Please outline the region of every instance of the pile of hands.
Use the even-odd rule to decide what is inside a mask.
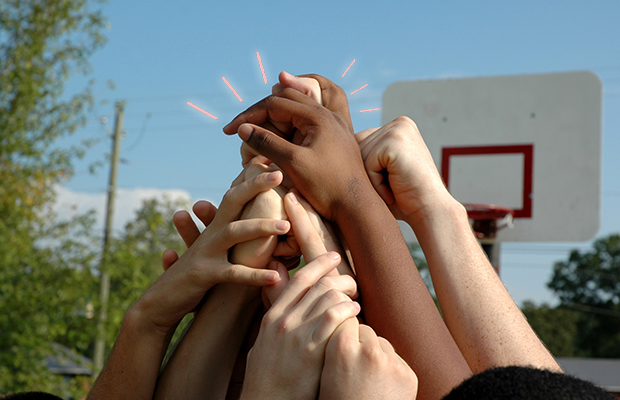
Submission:
[[[198,201],[192,210],[206,227],[201,233],[187,211],[177,212],[172,220],[189,249],[180,257],[174,250],[166,250],[162,256],[164,273],[129,311],[168,339],[182,318],[193,310],[198,314],[208,292],[216,285],[229,284],[260,288],[266,310],[253,346],[248,355],[241,398],[416,398],[417,376],[387,341],[356,317],[362,309],[356,301],[357,285],[342,245],[331,224],[337,224],[341,211],[360,206],[358,194],[372,192],[378,201],[386,203],[397,218],[413,219],[432,198],[433,186],[444,188],[435,168],[428,168],[428,176],[412,175],[403,166],[417,158],[417,162],[434,164],[429,153],[403,155],[403,141],[422,141],[414,123],[406,118],[400,118],[383,127],[354,134],[345,93],[329,80],[317,75],[296,77],[283,72],[271,95],[242,113],[223,129],[226,134],[239,134],[244,141],[241,150],[243,170],[224,196],[218,209],[207,201]],[[288,269],[297,266],[301,255],[307,264],[289,278]]]

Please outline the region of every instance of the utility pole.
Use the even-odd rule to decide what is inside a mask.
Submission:
[[[110,278],[107,270],[108,260],[108,249],[113,227],[113,217],[115,196],[117,181],[117,172],[119,164],[125,101],[117,101],[115,105],[116,113],[116,117],[114,131],[107,200],[106,216],[104,232],[103,252],[100,267],[100,311],[97,329],[97,335],[95,346],[94,362],[95,366],[94,376],[98,375],[103,366],[105,354],[105,336],[107,317],[107,310],[110,287]]]

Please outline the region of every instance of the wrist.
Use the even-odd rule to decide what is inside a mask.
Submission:
[[[410,225],[416,234],[418,230],[423,229],[438,221],[444,220],[465,222],[469,225],[467,214],[465,207],[449,194],[446,189],[434,195],[427,196],[423,205],[416,207],[416,211],[406,216],[405,222]]]
[[[176,324],[171,327],[165,327],[155,323],[147,311],[147,310],[141,299],[129,308],[124,317],[121,326],[121,330],[125,329],[129,331],[134,332],[145,337],[162,338],[164,339],[172,333],[176,328]]]
[[[353,216],[360,215],[360,207],[367,211],[372,211],[381,210],[386,211],[391,214],[384,201],[375,190],[369,180],[359,179],[352,179],[346,187],[342,189],[342,194],[336,203],[332,205],[333,212],[331,219],[339,226]]]

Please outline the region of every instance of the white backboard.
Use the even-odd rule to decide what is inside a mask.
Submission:
[[[600,221],[601,128],[602,84],[592,72],[570,72],[548,74],[399,82],[391,85],[383,95],[382,124],[386,123],[402,115],[408,116],[416,122],[428,147],[452,194],[462,203],[488,203],[518,209],[513,228],[498,231],[498,241],[585,241],[596,235]]]

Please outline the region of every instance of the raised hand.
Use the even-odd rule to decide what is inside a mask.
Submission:
[[[237,133],[253,149],[273,162],[286,172],[295,187],[320,214],[331,220],[335,219],[339,209],[354,207],[359,203],[359,193],[373,189],[364,168],[359,147],[354,136],[348,110],[346,96],[340,88],[324,78],[312,75],[320,84],[324,108],[311,98],[292,88],[287,88],[264,99],[241,114],[223,129],[226,134]],[[270,121],[289,123],[296,129],[287,132],[283,132],[272,128],[273,132],[260,126]]]
[[[430,153],[415,123],[407,117],[400,117],[380,128],[362,131],[356,134],[363,157],[366,170],[373,185],[397,219],[407,220],[415,217],[429,206],[434,205],[438,199],[450,196],[440,176]]]
[[[344,399],[367,400],[380,400],[384,399],[397,400],[401,399],[412,400],[416,398],[418,386],[417,376],[405,361],[395,352],[393,347],[386,339],[377,336],[370,326],[361,324],[355,319],[347,319],[336,330],[330,339],[326,348],[325,362],[321,378],[319,400],[337,400]]]
[[[220,206],[211,222],[178,261],[174,262],[140,299],[134,306],[135,311],[143,314],[153,325],[162,330],[172,329],[186,314],[196,307],[208,290],[215,284],[227,282],[260,286],[272,284],[280,278],[273,271],[259,270],[236,264],[231,264],[228,260],[228,250],[235,244],[260,237],[284,234],[289,230],[291,224],[287,221],[268,219],[258,219],[235,221],[246,203],[260,193],[278,185],[282,179],[281,171],[262,174],[230,189],[225,195]],[[192,240],[190,233],[187,240]]]
[[[325,348],[329,339],[338,326],[344,321],[357,315],[360,310],[360,306],[348,297],[356,292],[355,281],[348,275],[324,276],[338,265],[340,257],[337,253],[331,252],[320,256],[293,275],[290,281],[285,284],[288,273],[282,264],[273,262],[282,278],[280,285],[284,286],[263,319],[258,337],[248,357],[246,373],[241,399],[302,399],[315,400],[318,393],[320,378],[324,360]]]

